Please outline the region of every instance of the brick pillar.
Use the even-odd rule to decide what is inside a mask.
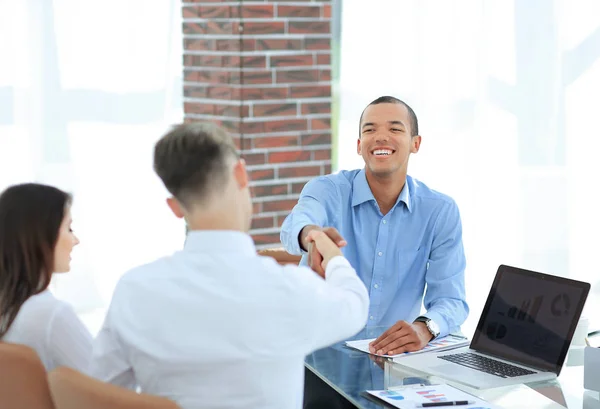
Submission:
[[[304,184],[313,177],[329,173],[331,169],[331,6],[330,0],[278,1],[196,1],[183,4],[185,121],[208,120],[216,122],[227,128],[236,138],[243,156],[246,160],[252,181],[255,213],[251,232],[258,247],[267,247],[279,243],[279,227],[295,203]]]

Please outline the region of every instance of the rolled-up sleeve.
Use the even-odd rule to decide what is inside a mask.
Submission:
[[[281,230],[280,239],[285,249],[288,253],[298,255],[303,253],[299,243],[299,235],[302,229],[308,225],[316,225],[322,227],[333,226],[335,222],[329,209],[335,208],[339,198],[336,185],[325,177],[319,177],[308,182],[303,189],[300,195],[298,202],[284,221]]]
[[[433,241],[426,276],[427,289],[424,300],[424,305],[427,311],[425,315],[440,325],[440,336],[446,335],[450,332],[458,330],[461,324],[466,320],[469,310],[466,298],[464,274],[466,263],[462,239],[462,226],[458,208],[453,201],[445,205],[438,215],[435,225]]]

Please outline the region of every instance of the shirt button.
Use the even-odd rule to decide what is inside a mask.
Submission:
[[[383,254],[384,253],[380,252],[379,251],[378,256],[382,256]]]
[[[383,222],[381,223],[386,224],[386,220],[385,219],[381,221]]]
[[[375,289],[379,288],[378,284],[376,284],[375,283],[374,288],[377,288]]]
[[[369,320],[374,320],[374,317],[372,316],[368,317],[371,319]]]

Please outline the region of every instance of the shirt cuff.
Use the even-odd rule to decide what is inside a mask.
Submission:
[[[334,256],[329,262],[325,271],[325,278],[327,279],[330,277],[334,270],[335,270],[339,267],[348,268],[352,268],[348,260],[343,256]]]
[[[302,229],[308,225],[312,225],[315,223],[310,220],[304,218],[298,222],[295,222],[289,233],[288,242],[286,246],[286,250],[291,254],[298,255],[302,255],[307,253],[301,248],[300,243],[299,236]]]

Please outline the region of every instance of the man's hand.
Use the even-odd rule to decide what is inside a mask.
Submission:
[[[404,321],[398,321],[378,338],[369,344],[369,349],[372,354],[383,355],[393,355],[421,350],[434,337],[427,328],[425,324],[421,322],[411,323]]]
[[[318,266],[318,270],[314,268],[312,269],[316,272],[324,278],[325,278],[325,270],[330,260],[334,257],[343,255],[340,249],[325,232],[318,230],[311,230],[306,237],[309,244],[309,248],[318,255],[320,262]],[[316,259],[313,258],[313,264]]]
[[[308,252],[308,263],[311,269],[312,269],[324,278],[325,274],[324,269],[322,266],[323,260],[322,253],[318,251],[314,244],[314,240],[309,240],[308,238],[310,233],[314,231],[321,231],[334,243],[340,248],[346,245],[347,243],[336,229],[332,227],[323,228],[313,225],[309,225],[304,227],[301,231],[299,239],[302,248]]]

